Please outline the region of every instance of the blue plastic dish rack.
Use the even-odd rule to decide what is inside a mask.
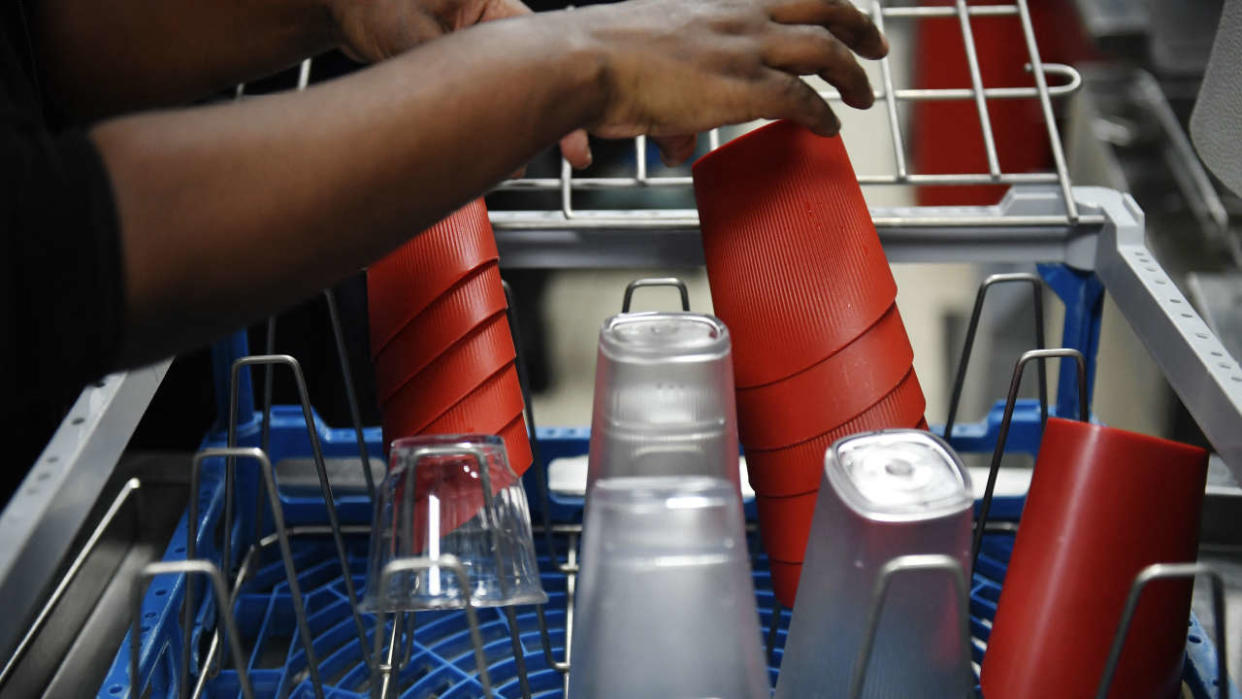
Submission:
[[[272,546],[241,591],[234,612],[247,656],[249,675],[257,696],[313,697],[304,654],[296,636],[292,607],[280,560]],[[327,535],[293,536],[293,551],[328,698],[369,697],[369,679],[354,629],[338,563]],[[399,674],[402,698],[461,698],[482,696],[464,615],[461,611],[418,612],[412,652]],[[140,670],[149,697],[176,697],[182,678],[177,676],[181,645],[180,612],[185,580],[181,575],[155,578],[143,601]],[[980,662],[1012,544],[1011,534],[988,534],[970,593],[974,660]],[[483,609],[479,614],[489,672],[498,696],[518,697],[518,682],[506,618],[496,609]],[[517,615],[532,694],[539,697],[562,697],[562,677],[545,663],[533,607],[521,607]],[[201,556],[220,560],[215,531],[223,506],[223,461],[218,459],[204,463],[198,548]],[[1212,644],[1192,616],[1189,623],[1185,680],[1197,699],[1215,699],[1217,682]],[[308,457],[312,452],[299,406],[277,406],[272,410],[271,460]],[[546,611],[556,658],[564,658],[566,579],[547,554],[542,537],[536,535],[544,586],[550,598]],[[1038,404],[1023,400],[1016,409],[1007,450],[1035,454],[1040,432]],[[983,423],[960,425],[954,430],[954,446],[965,452],[989,452],[995,442],[1002,406],[996,406]],[[560,457],[587,453],[587,431],[578,429],[545,429],[538,434],[544,462]],[[762,627],[768,630],[775,606],[766,558],[752,541],[755,586]],[[319,498],[282,495],[289,526],[325,524],[325,508]],[[130,696],[128,636],[122,645],[97,696],[109,699]],[[315,418],[325,457],[357,457],[357,444],[352,430],[329,428]],[[359,590],[364,585],[367,536],[354,533],[346,538],[352,577]],[[362,494],[337,498],[343,524],[369,524],[369,503]],[[194,599],[200,600],[193,639],[200,649],[216,610],[199,579]],[[204,697],[236,697],[240,689],[236,673],[227,667],[207,683]],[[243,502],[255,496],[255,468],[243,460],[238,463],[238,496]],[[778,672],[790,611],[781,609],[770,673],[774,684]],[[580,515],[579,502],[554,497],[551,512],[558,523],[573,522]],[[183,559],[187,526],[183,517],[165,553],[165,560]],[[1017,519],[1022,498],[998,498],[993,509],[994,519]],[[238,442],[244,446],[258,445],[258,415],[240,426]],[[234,561],[239,553],[251,506],[239,508]],[[365,432],[371,454],[380,454],[380,430],[373,428]],[[532,508],[539,507],[531,470],[525,479]],[[223,446],[223,433],[212,433],[203,446]],[[374,633],[374,617],[365,615],[368,633]],[[562,535],[557,546],[563,557],[566,541]],[[1231,685],[1229,697],[1240,696]]]

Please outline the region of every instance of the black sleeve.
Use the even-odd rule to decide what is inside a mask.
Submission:
[[[9,404],[0,413],[18,411],[16,424],[38,422],[38,415],[66,409],[85,383],[106,374],[115,361],[123,318],[124,294],[119,232],[110,181],[99,153],[83,131],[70,131],[54,136],[37,122],[15,114],[0,114],[0,345],[4,350],[0,370],[5,388],[0,402]]]

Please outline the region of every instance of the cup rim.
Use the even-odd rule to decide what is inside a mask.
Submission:
[[[1140,443],[1152,448],[1157,448],[1179,453],[1187,458],[1203,458],[1209,453],[1204,448],[1178,441],[1095,422],[1088,422],[1055,416],[1049,416],[1044,432],[1044,438],[1048,435],[1048,427],[1055,425],[1057,430],[1070,430],[1097,434],[1112,439],[1125,439]]]
[[[636,364],[678,362],[711,362],[731,357],[732,341],[727,325],[714,315],[685,311],[642,311],[616,314],[605,319],[599,331],[599,352],[611,361]],[[619,341],[617,331],[620,327],[655,320],[688,324],[692,323],[709,326],[716,336],[687,347],[682,351],[674,353],[666,347],[661,348],[623,343]]]

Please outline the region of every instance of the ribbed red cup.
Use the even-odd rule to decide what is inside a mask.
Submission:
[[[886,428],[909,427],[918,423],[925,409],[925,400],[913,369],[909,369],[905,379],[877,404],[854,419],[828,433],[796,445],[772,451],[746,449],[748,478],[756,493],[761,537],[770,558],[782,564],[772,566],[771,573],[777,598],[784,606],[793,608],[803,557],[810,531],[811,518],[823,475],[824,452],[836,440],[855,433]]]
[[[473,390],[466,397],[439,416],[422,431],[429,433],[472,433],[495,434],[498,429],[522,411],[523,405],[520,384],[515,365],[511,362]]]
[[[787,609],[792,609],[801,572],[802,563],[790,563],[774,560],[769,560],[769,566],[774,595],[779,602]]]
[[[467,330],[458,340],[417,370],[406,369],[398,360],[405,357],[395,357],[383,374],[377,373],[377,388],[382,406],[390,402],[397,393],[405,391],[412,385],[423,398],[430,395],[442,403],[441,410],[459,400],[462,395],[513,358],[516,353],[506,315],[502,312],[491,316]],[[449,395],[435,389],[442,386],[446,391],[458,390],[459,395]]]
[[[749,482],[757,493],[777,497],[797,495],[816,491],[821,484],[824,454],[832,443],[846,436],[860,432],[890,428],[907,428],[917,425],[925,411],[926,403],[914,371],[907,366],[906,375],[898,385],[874,405],[850,421],[810,440],[773,450],[752,449],[748,444],[745,449]],[[761,529],[765,525],[761,517]]]
[[[425,231],[418,234],[384,258],[369,267],[367,273],[368,299],[372,353],[378,353],[408,323],[454,285],[478,268],[498,259],[498,251],[483,200],[478,198]]]
[[[514,360],[515,352],[506,316],[502,314],[493,317],[400,386],[390,390],[387,396],[381,395],[381,412],[393,412],[402,415],[421,432],[423,427],[458,402],[491,376]],[[382,392],[386,387],[380,386]]]
[[[498,267],[493,263],[488,263],[450,289],[402,328],[384,348],[372,348],[377,385],[395,389],[425,367],[472,331],[489,319],[504,312],[507,307]]]
[[[879,321],[846,347],[802,372],[770,384],[736,390],[740,440],[750,449],[775,449],[811,439],[850,421],[864,412],[896,387],[911,370],[913,351],[895,304]]]
[[[523,401],[515,365],[510,363],[473,390],[464,398],[430,423],[420,428],[412,426],[391,410],[382,414],[385,446],[396,439],[423,434],[498,434],[504,440],[511,467],[520,475],[532,462],[531,450],[522,415]]]
[[[733,339],[733,360],[737,388],[747,388],[780,380],[816,364],[849,344],[883,315],[895,300],[896,286],[841,138],[824,138],[784,120],[755,130],[704,156],[694,165],[693,174],[705,256],[715,312],[728,326]]]
[[[760,531],[765,550],[770,559],[799,564],[803,561],[818,493],[818,489],[799,495],[780,497],[771,497],[757,494],[755,500],[761,524]],[[791,606],[794,599],[789,599]]]
[[[989,699],[1034,699],[1095,696],[1132,581],[1149,564],[1195,561],[1208,454],[1196,447],[1108,427],[1052,418],[1048,419],[982,667],[982,690]],[[1143,593],[1108,696],[1167,698],[1178,696],[1193,586],[1189,581],[1155,581]]]

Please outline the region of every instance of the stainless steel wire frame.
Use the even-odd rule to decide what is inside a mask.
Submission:
[[[1074,67],[1041,61],[1026,0],[985,5],[967,5],[965,0],[958,0],[954,6],[887,7],[877,0],[865,8],[882,30],[889,21],[959,20],[970,76],[969,85],[942,89],[896,88],[889,58],[880,59],[881,86],[873,91],[887,118],[894,154],[891,174],[867,174],[857,177],[861,185],[912,185],[1055,184],[1061,196],[1061,214],[1009,219],[1007,225],[1030,226],[1077,224],[1082,218],[1071,193],[1071,184],[1051,101],[1074,93],[1083,81]],[[648,174],[646,138],[634,138],[635,160],[633,176],[575,177],[569,163],[562,158],[559,177],[522,177],[498,184],[496,191],[560,192],[559,210],[492,211],[492,226],[501,234],[508,231],[571,231],[589,228],[628,230],[698,227],[697,211],[673,209],[611,210],[575,208],[574,192],[676,188],[687,190],[692,186],[692,177]],[[910,172],[898,109],[899,102],[970,101],[976,105],[987,168],[984,172],[929,174]],[[1003,172],[987,103],[996,100],[1037,100],[1049,141],[1054,170],[1047,172]],[[1034,86],[984,87],[972,26],[973,17],[1015,17],[1020,24],[1027,55],[1026,69],[1032,74]],[[908,226],[911,222],[877,218],[876,227]],[[831,88],[819,92],[829,102],[840,102],[840,92]],[[720,142],[719,129],[707,133],[709,146],[714,149]],[[995,219],[985,218],[970,223],[981,228],[998,223]]]

